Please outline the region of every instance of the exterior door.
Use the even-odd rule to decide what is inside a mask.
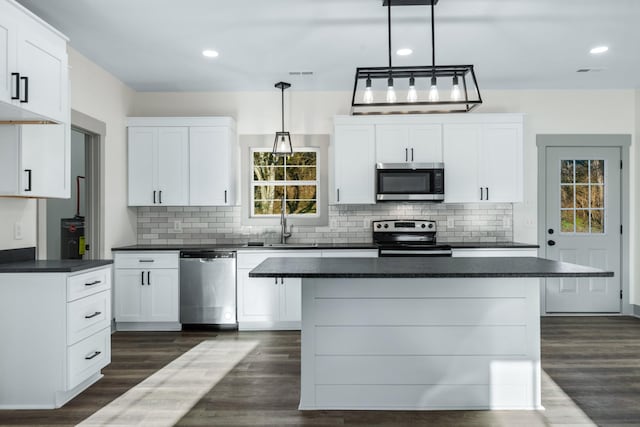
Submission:
[[[621,156],[619,148],[590,147],[546,147],[546,204],[547,208],[545,230],[546,258],[614,271],[614,278],[546,278],[546,312],[551,313],[619,313],[621,308]]]

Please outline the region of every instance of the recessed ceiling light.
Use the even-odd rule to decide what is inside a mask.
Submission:
[[[606,46],[599,46],[592,48],[590,51],[591,54],[600,54],[608,51],[609,48]]]
[[[209,58],[214,58],[219,56],[219,54],[218,52],[214,50],[207,49],[202,51],[202,55]]]
[[[403,48],[396,51],[397,55],[402,56],[407,56],[412,54],[413,52],[413,50],[409,48]]]

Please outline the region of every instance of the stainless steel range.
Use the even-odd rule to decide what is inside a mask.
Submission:
[[[372,222],[372,226],[373,242],[379,246],[379,257],[399,256],[404,257],[448,257],[452,256],[451,246],[437,244],[436,239],[436,222],[428,220],[382,220]]]

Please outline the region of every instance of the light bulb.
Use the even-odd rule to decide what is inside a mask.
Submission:
[[[393,79],[389,77],[388,82],[388,87],[386,95],[386,101],[389,103],[395,103],[397,99],[394,87],[393,86]]]
[[[461,92],[458,83],[458,77],[454,75],[453,80],[453,84],[451,92],[451,98],[453,101],[457,101],[461,100]]]
[[[289,152],[288,144],[287,144],[284,136],[281,136],[280,140],[279,141],[277,151],[281,153],[285,153]]]
[[[435,77],[431,77],[431,85],[429,93],[428,98],[430,102],[438,102],[439,100],[439,94]]]
[[[412,75],[409,82],[409,89],[407,95],[407,101],[410,102],[416,102],[418,97],[417,92],[415,88],[415,79]]]
[[[373,92],[371,86],[371,79],[367,77],[366,84],[366,88],[364,92],[363,99],[363,103],[367,104],[371,104],[373,101]]]

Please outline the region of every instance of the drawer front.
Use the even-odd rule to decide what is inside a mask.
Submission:
[[[378,249],[361,249],[357,250],[351,249],[333,249],[331,250],[322,250],[322,257],[332,258],[330,257],[339,258],[345,257],[356,258],[378,258]]]
[[[124,268],[129,269],[133,268],[138,269],[171,268],[171,269],[179,267],[179,252],[128,252],[124,253],[118,252],[115,255],[115,268],[120,269]]]
[[[505,248],[477,249],[452,249],[452,257],[537,257],[537,249],[533,248],[512,248],[514,249]]]
[[[237,256],[237,268],[246,268],[253,269],[267,258],[274,257],[321,257],[322,253],[320,250],[289,250],[285,251],[281,251],[239,252]]]
[[[67,308],[67,344],[71,345],[109,326],[111,317],[111,292],[104,291],[99,293],[68,303]]]
[[[91,271],[67,277],[67,301],[72,301],[107,290],[111,288],[111,266]]]
[[[93,335],[67,348],[67,370],[68,374],[67,383],[67,390],[70,390],[110,363],[111,359],[111,343],[110,328],[106,328]]]

